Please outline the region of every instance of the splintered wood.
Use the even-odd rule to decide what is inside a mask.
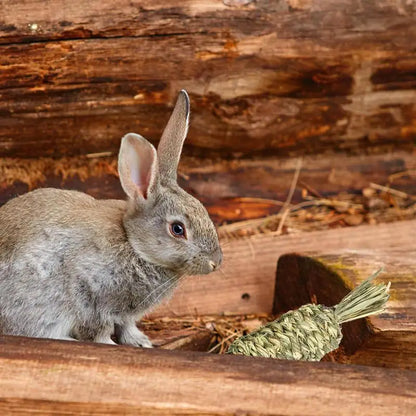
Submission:
[[[234,238],[264,232],[275,232],[292,233],[304,230],[321,229],[415,218],[416,172],[416,157],[410,153],[398,152],[387,155],[359,156],[331,155],[319,157],[303,157],[297,181],[295,176],[298,159],[261,158],[234,160],[218,160],[184,157],[180,163],[179,181],[181,186],[202,201],[216,224],[221,225],[220,232],[229,238]],[[80,157],[26,159],[0,158],[0,205],[13,197],[38,187],[59,187],[80,190],[98,198],[125,198],[118,179],[116,156],[92,154]],[[293,195],[289,198],[288,191],[293,181]]]

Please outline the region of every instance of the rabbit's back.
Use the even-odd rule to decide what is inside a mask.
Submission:
[[[52,239],[56,236],[62,238],[66,233],[69,239],[77,238],[77,234],[73,234],[73,230],[82,231],[98,229],[104,234],[108,232],[112,235],[122,233],[122,219],[125,209],[125,202],[116,200],[101,201],[81,192],[55,189],[51,188],[45,188],[30,192],[11,200],[0,208],[0,242],[1,246],[0,257],[4,254],[8,255],[8,251],[4,249],[12,242],[18,245],[31,242],[35,239],[39,238],[39,234],[48,235]]]

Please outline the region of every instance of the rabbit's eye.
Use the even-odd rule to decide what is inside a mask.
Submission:
[[[186,238],[186,234],[185,227],[181,222],[175,222],[171,224],[170,225],[170,231],[173,236],[176,237]]]

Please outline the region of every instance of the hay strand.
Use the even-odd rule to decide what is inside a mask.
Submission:
[[[339,323],[347,322],[380,313],[384,310],[387,301],[389,297],[389,293],[390,283],[386,284],[373,284],[372,281],[381,273],[382,269],[379,269],[369,278],[343,298],[339,304],[335,306],[335,314]]]

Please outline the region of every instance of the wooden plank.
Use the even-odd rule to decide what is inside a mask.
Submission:
[[[84,1],[75,0],[69,5],[63,0],[50,1],[45,5],[44,0],[3,0],[0,26],[1,58],[0,85],[0,156],[60,156],[117,150],[120,136],[129,131],[136,131],[157,142],[179,89],[187,88],[192,100],[193,118],[185,151],[192,154],[221,156],[319,153],[338,150],[360,153],[366,147],[375,150],[412,149],[415,137],[416,95],[414,74],[416,58],[412,40],[416,35],[416,10],[412,3],[390,1],[366,2],[324,0],[270,2],[266,0],[252,1],[241,7],[236,3],[205,0],[176,0],[168,2],[145,0],[133,4],[127,0]]]
[[[88,414],[168,415],[191,414],[218,415],[244,414],[281,415],[291,416],[309,414],[320,415],[380,415],[391,414],[399,416],[411,415],[416,405],[416,372],[410,371],[320,363],[295,362],[232,356],[222,356],[191,352],[171,352],[124,347],[73,343],[12,337],[1,337],[0,342],[0,413],[5,414],[24,414],[34,412],[53,415],[65,413]]]
[[[416,331],[394,331],[383,331],[372,336],[367,339],[354,354],[348,357],[345,362],[351,363],[359,365],[378,366],[388,368],[399,368],[416,370]]]
[[[385,268],[376,280],[384,283],[391,282],[390,297],[386,309],[382,314],[371,316],[365,320],[354,321],[343,325],[344,338],[341,344],[348,356],[347,362],[364,364],[416,369],[416,297],[415,283],[416,279],[416,259],[410,254],[415,248],[406,244],[386,250],[336,250],[323,254],[290,254],[282,256],[279,260],[276,277],[274,312],[278,313],[293,309],[311,301],[331,306],[336,304],[351,290],[379,268]],[[414,233],[415,227],[409,232]],[[389,238],[396,238],[393,234]]]
[[[281,159],[269,158],[242,159],[230,161],[185,157],[181,160],[179,178],[180,184],[204,203],[216,223],[259,218],[278,213],[281,209],[282,202],[286,199],[289,185],[293,177],[297,162],[296,158]],[[313,189],[326,199],[343,192],[359,195],[372,182],[383,185],[391,183],[391,187],[412,195],[416,195],[416,157],[410,153],[396,152],[391,154],[360,156],[330,155],[317,157],[313,156],[303,158],[297,189],[292,200],[294,203],[302,201],[301,188]],[[0,205],[15,195],[20,194],[37,187],[58,187],[81,190],[99,198],[124,198],[117,176],[117,167],[115,155],[108,157],[77,157],[56,159],[14,159],[10,158],[0,159]]]
[[[224,260],[223,266],[219,271],[204,277],[188,277],[176,291],[172,299],[165,305],[160,307],[154,312],[154,316],[173,315],[191,315],[196,312],[200,314],[239,313],[271,313],[273,308],[276,266],[277,260],[281,255],[292,252],[304,252],[311,251],[330,252],[342,250],[379,250],[388,251],[405,247],[410,254],[416,250],[416,220],[370,226],[366,225],[362,226],[279,236],[271,233],[233,240],[223,242]]]

